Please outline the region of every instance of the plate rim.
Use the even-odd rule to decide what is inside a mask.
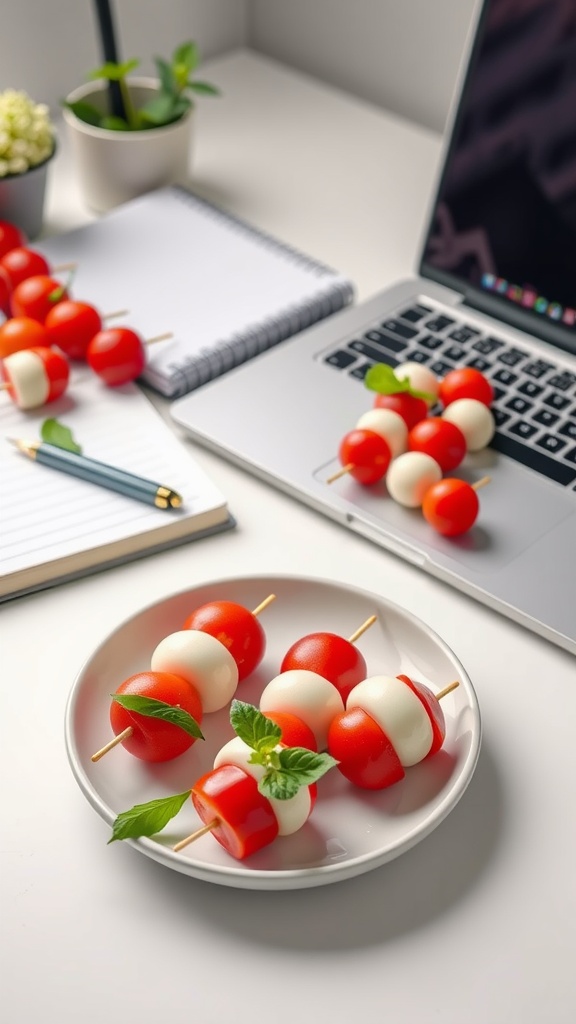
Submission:
[[[194,586],[182,588],[145,605],[125,618],[99,642],[82,664],[76,675],[66,700],[64,729],[67,758],[76,782],[91,806],[107,824],[112,825],[116,815],[95,789],[83,768],[73,728],[74,714],[82,689],[82,680],[90,665],[105,646],[119,633],[142,616],[152,612],[169,601],[177,601],[200,590],[223,587],[229,584],[278,583],[322,585],[351,593],[360,598],[377,601],[428,635],[449,659],[458,667],[460,684],[465,684],[475,721],[471,746],[459,775],[434,811],[391,850],[382,850],[380,857],[372,851],[357,856],[347,863],[336,863],[307,868],[261,869],[243,870],[242,863],[227,865],[214,864],[209,867],[182,856],[150,837],[122,840],[125,844],[170,869],[200,880],[231,887],[258,890],[277,890],[313,887],[345,880],[378,868],[402,855],[433,832],[456,806],[467,789],[476,769],[482,743],[482,717],[476,692],[468,673],[453,650],[434,629],[407,608],[371,590],[331,578],[297,573],[255,573],[236,576],[222,576],[198,582]]]

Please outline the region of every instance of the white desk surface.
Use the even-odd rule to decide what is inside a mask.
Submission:
[[[7,1024],[183,1023],[328,1021],[338,1024],[369,1016],[405,1024],[566,1024],[576,1018],[575,893],[576,672],[573,658],[257,481],[200,448],[196,455],[225,492],[240,525],[234,531],[1,606],[3,701],[0,718],[3,777],[1,864],[2,1003]],[[431,836],[396,861],[351,881],[292,893],[243,891],[196,881],[159,866],[120,842],[107,848],[108,828],[85,801],[68,767],[63,740],[64,707],[75,676],[96,645],[121,621],[153,601],[199,582],[260,573],[317,575],[381,592],[425,620],[445,639],[470,673],[483,711],[484,741],[475,777],[459,805]],[[211,63],[209,75],[223,86],[224,98],[199,104],[193,180],[205,195],[351,275],[362,299],[412,269],[440,148],[439,138],[259,58],[243,53]],[[46,231],[59,232],[88,219],[63,144],[51,176]]]

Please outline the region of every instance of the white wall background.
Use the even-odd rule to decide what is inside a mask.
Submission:
[[[185,38],[196,38],[205,59],[245,45],[433,129],[442,131],[476,0],[112,0],[121,58],[142,57],[142,72],[153,71],[152,55],[166,56]],[[47,101],[54,110],[68,91],[85,80],[86,73],[103,62],[98,43],[94,0],[1,0],[0,88],[13,87],[27,90],[35,99]]]

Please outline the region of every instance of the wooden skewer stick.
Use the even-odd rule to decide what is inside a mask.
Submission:
[[[353,464],[349,463],[342,467],[337,471],[327,478],[325,482],[328,484],[330,484],[348,473],[354,468]]]
[[[270,594],[267,598],[258,605],[252,612],[255,617],[277,598],[275,594]]]
[[[74,271],[77,267],[77,263],[73,262],[59,264],[51,268],[51,273],[57,273],[70,271]]]
[[[369,628],[375,623],[377,619],[377,615],[372,615],[348,638],[348,642],[352,644]]]
[[[219,819],[216,818],[197,830],[184,839],[180,841],[172,848],[175,853],[179,851],[202,836],[206,834],[216,827],[219,823]]]
[[[91,761],[96,762],[109,751],[133,734],[133,728],[129,726],[117,735],[103,747],[91,756]]]
[[[110,319],[118,317],[127,315],[130,311],[126,309],[117,310],[106,314],[101,316],[102,321],[106,321]]]
[[[485,476],[471,485],[472,489],[476,491],[484,486],[489,483],[491,479],[490,476]]]
[[[435,696],[438,701],[454,690],[459,686],[459,681],[457,680],[449,684],[438,693],[435,694]]]
[[[148,345],[165,340],[167,340],[173,337],[173,332],[167,332],[162,334],[154,336],[150,338],[145,339],[145,344]]]

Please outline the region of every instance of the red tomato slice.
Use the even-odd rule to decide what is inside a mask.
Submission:
[[[439,702],[431,690],[423,684],[417,681],[411,679],[407,676],[402,674],[396,677],[402,681],[412,690],[419,699],[428,713],[433,733],[433,738],[431,747],[426,757],[430,757],[440,749],[444,742],[446,731],[445,718]]]
[[[379,408],[386,408],[396,412],[403,418],[409,430],[418,422],[428,416],[429,409],[425,400],[413,396],[406,392],[399,392],[392,394],[378,394],[374,401],[374,407]]]
[[[479,509],[479,501],[475,490],[466,481],[456,478],[444,478],[433,485],[426,491],[422,505],[422,512],[427,522],[442,535],[450,537],[461,535],[471,529],[478,515]]]
[[[317,752],[317,746],[314,734],[307,724],[296,716],[288,712],[278,711],[267,711],[262,714],[281,728],[281,741],[284,746],[289,747],[304,747],[310,750]]]
[[[221,765],[200,778],[191,789],[191,797],[195,808],[204,825],[216,822],[211,831],[214,837],[230,855],[239,860],[244,859],[273,842],[278,834],[278,823],[270,802],[259,792],[257,781],[236,765]]]
[[[39,346],[48,347],[49,343],[45,327],[37,321],[28,317],[13,317],[6,320],[0,327],[0,359],[19,351]]]
[[[25,246],[27,240],[23,231],[12,223],[4,220],[0,220],[0,257],[1,257],[15,247]]]
[[[317,673],[327,679],[336,687],[345,703],[350,691],[367,676],[367,667],[364,657],[358,649],[345,638],[329,632],[319,632],[309,634],[295,642],[285,654],[279,671],[283,672],[294,669],[306,669]]]
[[[339,458],[343,466],[351,466],[350,475],[364,485],[368,485],[378,482],[385,474],[392,458],[390,448],[384,438],[370,430],[354,429],[346,434],[342,440],[339,450]]]
[[[135,757],[148,762],[163,762],[179,756],[191,747],[195,739],[176,725],[126,709],[113,700],[110,709],[110,722],[115,735],[132,726],[133,734],[121,743]],[[197,691],[185,680],[174,674],[150,671],[140,673],[130,677],[117,688],[116,692],[150,697],[186,710],[200,724],[202,717],[202,706]]]
[[[489,407],[492,403],[494,396],[493,388],[489,380],[478,370],[472,367],[464,367],[449,371],[440,383],[439,388],[439,398],[444,407],[461,398],[469,398],[476,399]]]
[[[8,284],[10,291],[14,289],[20,282],[31,276],[49,274],[49,265],[46,259],[38,252],[23,246],[19,246],[12,249],[0,259],[0,268]]]
[[[29,351],[35,354],[42,360],[45,372],[49,382],[49,391],[46,402],[54,401],[62,395],[68,386],[70,372],[69,365],[64,355],[48,347],[42,346],[30,348]]]
[[[408,439],[408,447],[410,451],[418,451],[430,455],[440,465],[443,472],[451,471],[459,465],[465,457],[467,449],[465,437],[459,427],[452,423],[439,417],[429,417],[417,423],[409,432]]]
[[[29,277],[19,283],[12,292],[10,303],[11,311],[13,316],[28,316],[43,323],[51,309],[60,301],[68,297],[65,287],[56,279],[48,275],[41,274]]]
[[[198,630],[208,633],[216,638],[227,648],[237,664],[240,681],[252,673],[263,658],[266,645],[265,633],[257,617],[245,607],[230,601],[219,600],[210,602],[201,606],[191,613],[185,621],[182,628]]]
[[[113,387],[122,385],[138,378],[142,373],[146,364],[145,348],[138,334],[130,328],[118,328],[103,329],[93,336],[86,350],[86,358],[92,370],[102,378],[107,385]]]
[[[378,790],[385,788],[403,779],[406,774],[390,741],[384,732],[371,716],[360,707],[356,707],[336,715],[329,728],[328,737],[328,752],[339,762],[338,769],[347,779],[360,788]]]

